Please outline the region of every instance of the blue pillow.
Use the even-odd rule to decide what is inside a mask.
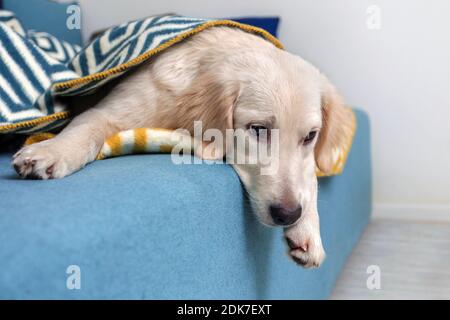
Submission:
[[[33,29],[39,31],[43,31],[51,34],[60,40],[64,40],[72,44],[82,45],[81,29],[69,30],[66,25],[69,15],[66,11],[69,6],[76,4],[76,2],[63,4],[47,0],[3,0],[3,9],[14,12],[15,16],[19,19],[26,30]]]
[[[278,17],[244,17],[240,18],[229,18],[226,20],[230,20],[245,24],[251,25],[265,30],[274,36],[277,37],[278,33],[278,28],[280,20],[280,18]]]

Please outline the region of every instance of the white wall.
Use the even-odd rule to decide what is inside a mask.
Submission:
[[[282,17],[280,39],[288,50],[312,62],[326,73],[341,91],[348,103],[366,110],[371,116],[373,135],[374,199],[377,203],[426,207],[430,205],[450,207],[450,1],[402,0],[331,0],[307,1],[230,0],[224,1],[198,0],[171,0],[159,1],[137,0],[81,0],[85,35],[95,30],[127,20],[160,13],[173,12],[189,16],[206,17],[224,17],[248,15],[278,15]],[[381,30],[369,30],[366,25],[367,16],[366,9],[373,3],[381,8]]]

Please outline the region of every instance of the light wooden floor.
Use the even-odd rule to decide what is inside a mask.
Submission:
[[[450,299],[450,223],[418,222],[399,220],[376,219],[372,221],[346,265],[332,295],[331,299]],[[369,265],[376,265],[380,267],[381,275],[381,290],[368,290],[366,283],[369,276],[366,271]]]

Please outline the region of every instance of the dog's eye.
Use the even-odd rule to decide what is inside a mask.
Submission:
[[[249,126],[248,124],[248,129],[252,135],[256,136],[258,139],[260,135],[264,133],[267,134],[268,134],[268,129],[264,125],[258,124],[250,124]]]
[[[303,141],[303,145],[307,145],[314,141],[315,138],[317,134],[317,131],[311,131],[305,138]]]

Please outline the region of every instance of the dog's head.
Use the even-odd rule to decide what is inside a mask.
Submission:
[[[205,129],[214,128],[221,130],[227,138],[222,151],[215,151],[215,157],[222,157],[225,153],[228,161],[232,162],[244,185],[253,208],[261,222],[268,225],[288,226],[294,224],[309,210],[316,210],[317,190],[316,165],[323,173],[329,173],[333,166],[333,154],[347,137],[351,120],[351,113],[344,105],[332,84],[314,67],[300,58],[278,49],[275,54],[261,54],[254,58],[245,60],[250,54],[237,58],[235,63],[224,64],[230,69],[210,72],[198,84],[189,99],[198,107],[190,109],[202,114],[201,118],[206,125]],[[227,129],[234,129],[234,137],[225,134]]]

